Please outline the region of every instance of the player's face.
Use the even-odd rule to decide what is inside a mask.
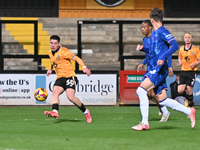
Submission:
[[[53,39],[51,39],[50,42],[50,46],[52,51],[55,51],[59,48],[60,44],[57,40]]]
[[[193,40],[192,35],[188,34],[185,34],[184,37],[185,44],[190,44],[192,41]]]
[[[151,34],[151,25],[150,27],[148,23],[142,23],[141,27],[142,33],[142,34],[147,36],[150,32]]]

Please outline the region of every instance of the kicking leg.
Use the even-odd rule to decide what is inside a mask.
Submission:
[[[167,99],[167,95],[165,90],[166,89],[162,90],[161,94],[158,95],[158,99],[161,100],[158,102],[162,105],[164,105],[171,108],[184,113],[188,115],[189,117],[190,115],[191,124],[192,128],[194,128],[196,123],[195,116],[195,111],[197,111],[193,108],[189,108],[182,105],[176,101],[172,99],[168,98]]]
[[[66,91],[68,99],[82,111],[85,116],[87,123],[91,123],[92,122],[92,118],[90,114],[90,111],[89,110],[85,108],[84,104],[76,97],[75,96],[75,90],[71,88],[68,88]]]

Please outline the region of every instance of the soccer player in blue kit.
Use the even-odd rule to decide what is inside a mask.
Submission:
[[[143,62],[138,66],[137,71],[139,72],[144,65],[147,64],[147,69],[145,74],[142,80],[143,82],[145,78],[145,76],[150,70],[149,71],[150,67],[149,64],[150,58],[149,54],[150,38],[152,31],[153,26],[152,25],[150,21],[151,20],[144,20],[141,26],[142,34],[146,36],[143,39],[143,45],[138,45],[136,49],[138,51],[142,51],[146,53],[146,56]],[[170,112],[168,111],[166,106],[163,106],[159,105],[159,101],[152,88],[149,91],[148,89],[147,97],[148,95],[149,99],[155,102],[156,102],[157,105],[159,109],[159,115],[162,116],[161,120],[158,122],[166,122],[170,116]],[[168,74],[171,78],[174,75],[173,72],[171,65],[172,54],[168,58],[168,70],[169,72]]]
[[[147,95],[148,90],[152,88],[153,86],[154,90],[154,91],[158,98],[160,105],[163,105],[184,113],[189,116],[189,117],[191,121],[191,127],[194,128],[196,123],[195,116],[195,112],[197,111],[193,108],[189,108],[182,105],[176,101],[171,99],[167,97],[166,90],[167,89],[166,82],[166,78],[168,74],[168,65],[166,59],[167,61],[168,56],[175,52],[179,47],[178,44],[174,38],[167,29],[166,30],[162,24],[163,18],[163,11],[158,8],[153,8],[150,14],[150,19],[152,24],[154,28],[154,30],[151,35],[149,50],[149,54],[150,58],[149,63],[149,69],[150,71],[146,74],[145,79],[140,85],[136,91],[138,96],[140,100],[140,109],[142,116],[142,122],[138,125],[132,127],[133,130],[147,130],[150,128],[148,120],[149,112],[149,103]]]

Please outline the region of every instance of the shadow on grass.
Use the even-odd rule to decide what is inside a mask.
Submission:
[[[149,121],[159,121],[161,119],[159,118],[149,118]]]
[[[81,122],[83,120],[79,120],[67,119],[59,119],[57,120],[53,123],[57,123],[68,122]]]
[[[149,121],[158,121],[159,122],[161,118],[162,117],[158,118],[150,118]],[[168,121],[173,120],[174,121],[179,119],[173,119],[175,118],[171,119],[173,118],[169,118]]]
[[[180,127],[174,126],[161,126],[153,129],[157,129],[166,130],[173,129],[180,129]]]
[[[200,110],[200,107],[193,107],[197,110]]]

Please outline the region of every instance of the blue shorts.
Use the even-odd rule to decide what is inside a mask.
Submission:
[[[146,77],[145,77],[148,72],[150,71],[150,67],[148,65],[147,68],[146,72],[145,72],[143,77],[141,81],[142,83],[144,81]]]
[[[141,81],[142,83],[144,81],[146,77],[145,77],[148,72],[145,72],[145,73]]]
[[[165,64],[161,66],[157,66],[153,68],[147,73],[146,74],[145,76],[148,77],[153,84],[154,86],[154,91],[156,95],[160,93],[162,90],[163,89],[168,89],[166,83],[166,78],[168,75],[168,66]]]

